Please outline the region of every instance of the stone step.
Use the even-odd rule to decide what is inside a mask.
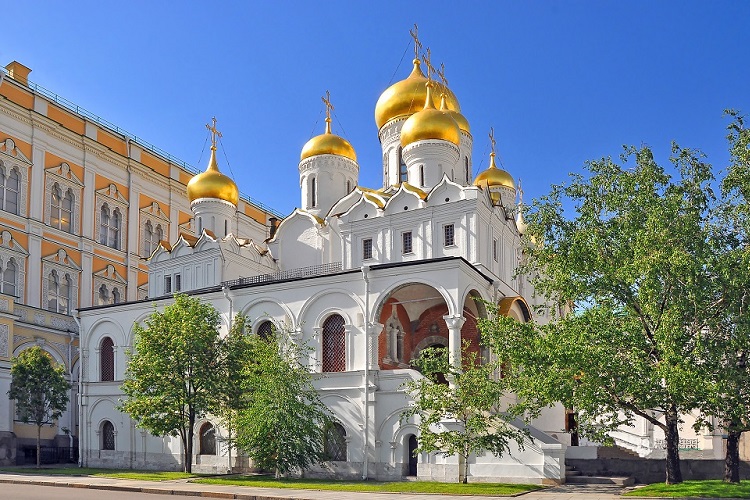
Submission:
[[[566,478],[578,476],[581,476],[581,471],[580,471],[573,469],[566,469],[566,474],[565,472]]]
[[[630,486],[634,484],[634,478],[630,477],[614,477],[573,475],[575,476],[566,477],[566,482],[572,484],[605,484],[621,486]]]

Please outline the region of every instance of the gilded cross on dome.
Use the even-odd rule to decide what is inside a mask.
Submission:
[[[331,102],[330,97],[330,93],[327,89],[326,91],[326,95],[322,97],[322,101],[323,101],[326,107],[326,120],[329,121],[331,120],[331,112],[334,108],[335,109]]]
[[[206,128],[211,132],[211,138],[212,144],[211,149],[216,150],[217,138],[221,138],[222,136],[221,132],[216,128],[217,119],[214,116],[212,119],[212,124],[206,124]]]
[[[494,137],[494,128],[492,127],[490,128],[489,137],[491,145],[491,154],[495,156],[496,142],[496,141]]]
[[[414,41],[415,47],[414,45],[415,59],[419,59],[419,49],[420,51],[422,49],[422,45],[418,38],[418,27],[416,23],[415,22],[413,30],[410,30],[409,32]]]
[[[440,68],[436,71],[438,76],[441,80],[442,84],[446,87],[448,86],[448,82],[446,77],[445,76],[445,68],[444,63],[440,63]]]
[[[435,69],[431,63],[431,51],[429,47],[426,50],[426,54],[422,56],[426,66],[427,70],[427,77],[429,82],[432,82],[433,76]]]

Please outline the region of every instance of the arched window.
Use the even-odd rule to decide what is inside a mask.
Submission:
[[[343,426],[337,422],[332,422],[326,426],[324,438],[324,451],[326,459],[330,461],[347,461],[347,451],[346,432]]]
[[[465,180],[467,184],[470,182],[470,175],[469,162],[468,157],[465,157]]]
[[[348,180],[346,182],[346,192],[347,194],[351,192],[351,182],[352,181]]]
[[[61,279],[56,270],[52,270],[48,277],[48,310],[55,312],[66,314],[70,314],[71,295],[72,285],[71,278],[67,274]]]
[[[420,179],[420,186],[425,186],[425,182],[424,167],[423,165],[420,165],[420,171],[419,169]]]
[[[216,438],[215,429],[213,425],[209,423],[204,423],[200,429],[199,434],[199,455],[216,455]]]
[[[0,209],[17,215],[19,214],[19,209],[18,204],[20,188],[20,177],[17,169],[12,167],[8,173],[0,163]]]
[[[409,466],[408,471],[408,476],[417,476],[418,457],[416,451],[418,447],[418,443],[417,439],[415,435],[412,434],[408,436],[407,447],[407,458]]]
[[[106,285],[102,284],[99,288],[98,293],[98,299],[97,301],[98,305],[105,305],[111,303],[110,295]]]
[[[335,314],[326,319],[323,324],[322,333],[322,372],[340,372],[346,370],[345,335],[344,320],[342,316]]]
[[[398,152],[399,176],[399,183],[407,181],[408,175],[407,167],[405,161],[403,160],[402,149],[403,148],[399,147]]]
[[[111,223],[109,229],[109,246],[116,249],[120,249],[119,236],[121,226],[121,222],[122,218],[119,209],[115,209],[113,213]]]
[[[100,243],[116,249],[120,249],[120,244],[119,240],[122,217],[120,211],[116,208],[111,213],[109,207],[106,203],[101,207],[100,218],[100,235],[99,239]]]
[[[104,245],[107,245],[108,237],[108,230],[110,222],[110,211],[108,205],[104,204],[101,208],[100,215],[100,229],[99,242]]]
[[[106,420],[102,423],[101,432],[101,450],[115,450],[115,434],[114,425],[110,421]]]
[[[103,382],[110,381],[114,381],[114,342],[109,336],[102,339],[100,346],[100,380]]]
[[[17,268],[14,259],[10,258],[7,262],[4,269],[2,271],[1,292],[7,295],[15,296],[16,292]]]
[[[264,340],[268,340],[272,338],[274,332],[273,323],[270,321],[264,321],[258,326],[257,331],[257,335]]]
[[[317,205],[317,185],[316,178],[312,176],[311,180],[310,189],[310,193],[311,207],[316,207]]]
[[[121,299],[121,295],[118,289],[117,288],[113,288],[112,295],[112,304],[116,304],[120,303]]]
[[[50,225],[67,232],[71,231],[72,224],[73,198],[72,190],[68,189],[64,195],[59,185],[55,183],[52,188],[51,199]]]
[[[144,255],[149,256],[153,253],[154,247],[154,234],[153,227],[150,221],[146,221],[144,228]]]
[[[164,235],[163,230],[160,224],[157,224],[154,235],[154,250],[156,247],[164,238]]]

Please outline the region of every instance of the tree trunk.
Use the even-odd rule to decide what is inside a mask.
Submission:
[[[735,483],[740,483],[739,468],[739,444],[741,433],[741,431],[731,430],[728,433],[726,454],[725,459],[725,467],[724,482]]]
[[[41,437],[41,425],[38,424],[37,427],[36,453],[36,467],[39,468],[41,467],[41,458],[40,451],[41,445],[40,447]]]
[[[193,442],[194,434],[193,430],[194,422],[190,419],[188,430],[187,438],[187,442],[185,448],[184,468],[184,472],[191,473],[192,471],[192,460]]]
[[[679,429],[678,431],[679,418],[676,407],[673,404],[667,411],[665,415],[666,419],[666,444],[667,448],[666,475],[666,484],[677,484],[683,481],[680,467],[679,448]]]
[[[466,454],[462,456],[463,460],[463,468],[464,470],[462,482],[463,484],[467,484],[468,480],[469,463],[468,459],[469,455],[468,451]]]

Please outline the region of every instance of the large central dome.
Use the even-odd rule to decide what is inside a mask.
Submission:
[[[405,79],[395,83],[383,92],[377,102],[375,112],[375,119],[378,129],[393,119],[401,117],[407,117],[423,109],[427,94],[426,84],[428,80],[421,71],[419,59],[413,59],[414,66],[410,75]],[[449,110],[460,112],[460,106],[456,97],[452,91],[441,83],[435,82],[435,92],[438,96],[444,93],[446,94],[446,105]]]

